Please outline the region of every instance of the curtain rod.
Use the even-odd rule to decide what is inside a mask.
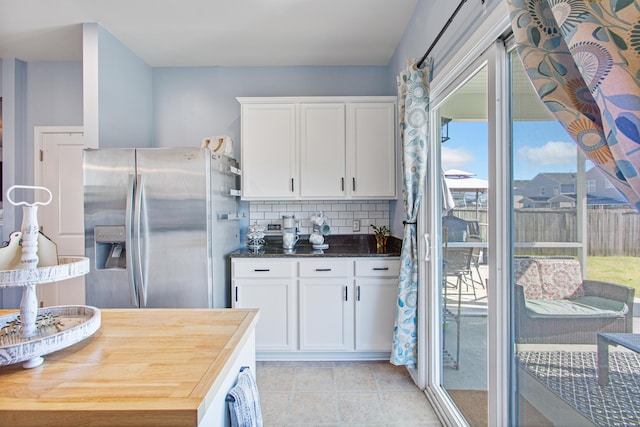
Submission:
[[[468,0],[461,0],[459,4],[444,26],[438,34],[435,39],[425,53],[421,59],[417,62],[417,68],[421,67],[431,51],[435,46],[441,37],[445,32],[449,26],[464,4]],[[481,0],[481,1],[484,6],[485,0]]]

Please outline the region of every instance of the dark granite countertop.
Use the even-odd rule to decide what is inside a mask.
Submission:
[[[308,240],[309,235],[301,235],[295,249],[291,250],[287,250],[283,249],[281,236],[269,236],[265,237],[266,243],[262,248],[256,250],[243,247],[229,254],[230,258],[253,257],[400,257],[402,241],[400,239],[390,236],[387,243],[387,253],[377,253],[376,248],[376,243],[374,235],[330,235],[325,237],[325,241],[329,246],[327,249],[321,250],[314,249]]]

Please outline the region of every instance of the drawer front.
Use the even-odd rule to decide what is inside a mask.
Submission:
[[[294,274],[294,268],[295,262],[290,260],[258,260],[232,260],[232,273],[233,277],[257,278],[260,277],[292,277]]]
[[[353,269],[352,267],[353,261],[333,258],[328,258],[320,260],[304,260],[299,262],[299,277],[338,277],[351,276]]]
[[[387,258],[382,259],[357,259],[355,262],[355,275],[359,277],[399,277],[400,261],[397,257],[392,259]]]

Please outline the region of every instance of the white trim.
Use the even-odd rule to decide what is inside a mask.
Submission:
[[[477,31],[470,35],[467,40],[450,60],[439,69],[438,64],[434,64],[434,77],[431,84],[431,99],[437,98],[443,90],[444,90],[472,63],[476,60],[480,53],[484,52],[488,48],[506,31],[511,27],[508,10],[505,1],[500,1],[492,12],[483,21]]]
[[[431,122],[439,119],[435,112],[440,104],[490,59],[495,64],[499,54],[496,41],[510,28],[509,14],[505,3],[501,1],[451,59],[440,68],[435,64],[433,80],[431,84]],[[419,247],[420,263],[424,271],[419,273],[419,293],[426,295],[425,308],[418,312],[430,313],[430,320],[418,319],[419,326],[426,322],[428,328],[418,336],[429,344],[427,350],[419,354],[418,367],[422,372],[416,377],[426,379],[425,393],[445,425],[462,426],[469,425],[441,385],[440,322],[432,320],[440,314],[440,298],[439,285],[427,286],[438,282],[440,276],[438,265],[423,262],[426,245]],[[511,363],[509,349],[510,335],[504,319],[509,319],[508,288],[492,296],[489,307],[493,311],[493,320],[488,323],[488,351],[489,399],[489,426],[509,425],[509,385],[511,369],[505,372],[505,367]],[[430,200],[431,204],[420,217],[420,223],[427,232],[441,234],[439,230],[441,206],[440,194],[440,161],[432,162],[434,158],[439,159],[439,143],[437,150],[432,148],[429,154],[428,177],[425,200]],[[496,162],[490,165],[490,169],[497,169],[489,188],[497,188],[495,183],[504,181],[509,171],[509,153],[508,136],[505,122],[496,123],[496,112],[490,116],[489,140],[496,143],[491,143],[490,160],[493,156]],[[498,253],[490,258],[490,286],[500,283],[509,283],[503,276],[510,274],[510,270],[499,267],[505,265],[505,258],[510,255],[510,236],[499,233],[490,240],[490,245],[495,248],[499,241],[505,253]],[[494,65],[490,66],[488,102],[504,106],[503,97],[507,94],[506,69],[496,71]],[[433,259],[441,259],[441,236],[432,236],[429,249]],[[509,193],[494,201],[493,212],[501,205],[501,222],[509,212],[503,205],[508,202]],[[431,126],[431,140],[436,141],[440,131],[437,126]],[[498,112],[502,120],[509,120],[505,109]],[[497,230],[499,222],[494,218],[493,230]],[[502,307],[496,309],[499,300]],[[501,55],[506,56],[503,46]]]
[[[487,97],[489,101],[495,100],[496,108],[488,108],[489,141],[494,141],[489,147],[489,188],[495,189],[489,199],[489,230],[495,231],[487,236],[492,254],[489,258],[489,279],[487,287],[495,291],[488,293],[487,341],[488,365],[488,425],[497,427],[510,425],[510,404],[513,369],[507,368],[512,365],[510,307],[511,262],[512,256],[510,227],[504,225],[512,223],[511,157],[509,104],[510,82],[507,53],[504,43],[496,40],[488,52],[489,62],[498,66],[488,67],[488,90]]]

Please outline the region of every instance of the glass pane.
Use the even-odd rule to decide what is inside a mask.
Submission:
[[[628,288],[597,282],[583,282],[583,278],[604,280],[622,285],[639,287],[638,236],[633,234],[640,224],[638,215],[630,211],[622,198],[590,163],[585,161],[566,131],[543,106],[527,78],[517,54],[514,50],[510,55],[512,81],[511,96],[512,113],[513,209],[513,304],[517,405],[518,425],[528,426],[573,425],[633,425],[640,418],[640,406],[637,391],[640,384],[640,358],[628,341],[620,342],[621,334],[598,346],[599,334],[610,332],[633,332],[633,305]],[[609,382],[605,378],[606,370],[598,371],[599,359],[601,368],[608,364]],[[636,352],[640,343],[636,335]]]
[[[488,255],[487,238],[488,213],[487,209],[488,175],[487,72],[485,66],[455,91],[438,110],[441,126],[441,165],[444,178],[443,197],[445,207],[441,219],[443,241],[442,258],[441,297],[442,345],[441,384],[457,407],[471,424],[481,426],[487,424],[487,259]]]

